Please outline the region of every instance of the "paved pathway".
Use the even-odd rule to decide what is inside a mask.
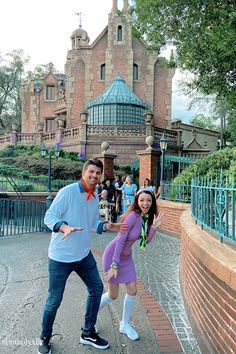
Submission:
[[[186,353],[191,354],[201,352],[194,337],[185,311],[179,283],[179,250],[180,240],[176,238],[166,236],[162,234],[158,234],[149,246],[144,252],[140,251],[138,243],[137,241],[133,249],[137,273],[139,278],[144,284],[146,288],[150,291],[159,302],[170,321]],[[115,235],[107,233],[102,236],[93,235],[93,246],[98,249],[102,250]]]
[[[134,255],[139,281],[139,300],[134,313],[134,321],[142,338],[136,342],[129,341],[125,336],[119,334],[117,327],[122,311],[122,297],[102,312],[100,326],[101,335],[105,335],[110,341],[112,347],[106,351],[115,354],[132,354],[141,353],[150,354],[182,352],[176,343],[174,336],[161,308],[155,299],[160,303],[176,332],[186,353],[191,354],[200,352],[192,333],[185,313],[180,291],[178,270],[179,252],[179,240],[163,235],[158,235],[144,253],[140,251],[137,242],[134,248]],[[25,353],[32,354],[36,352],[38,336],[40,329],[40,318],[47,291],[47,249],[50,239],[50,234],[38,233],[39,234],[8,237],[0,237],[0,354]],[[78,344],[84,309],[85,291],[83,286],[78,289],[78,279],[74,274],[69,280],[65,295],[67,299],[63,302],[55,325],[54,352],[58,354],[85,354],[99,351]],[[98,266],[101,273],[101,257],[98,257],[108,243],[115,235],[111,233],[100,235],[92,235],[93,246],[96,250]]]
[[[40,326],[42,309],[46,298],[48,281],[47,264],[47,251],[51,234],[39,233],[38,234],[14,236],[8,237],[0,237],[0,354],[36,354],[39,341]],[[56,317],[52,340],[52,354],[101,354],[100,350],[79,344],[79,339],[83,322],[86,296],[86,287],[74,272],[68,279],[63,300]],[[122,310],[122,301],[124,294],[121,288],[121,297],[99,313],[98,325],[101,336],[109,340],[110,347],[102,352],[112,354],[135,354],[139,353],[152,354],[161,354],[158,343],[145,309],[139,300],[133,314],[133,319],[137,329],[141,336],[139,341],[130,341],[127,336],[119,333],[118,327]],[[101,257],[95,255],[99,271],[102,277]]]

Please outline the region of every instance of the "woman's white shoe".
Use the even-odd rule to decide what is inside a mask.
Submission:
[[[120,333],[126,334],[131,340],[135,340],[139,339],[139,335],[138,334],[131,324],[129,323],[123,323],[121,320],[120,324],[120,328],[119,329]]]

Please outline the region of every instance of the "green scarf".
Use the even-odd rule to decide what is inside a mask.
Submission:
[[[140,248],[141,250],[145,250],[145,249],[147,242],[147,235],[148,225],[148,221],[149,215],[147,214],[143,214],[141,215],[142,217],[142,224],[141,235]]]

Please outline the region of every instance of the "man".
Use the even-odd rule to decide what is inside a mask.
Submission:
[[[49,283],[48,296],[44,307],[42,319],[42,327],[40,344],[38,350],[38,354],[51,354],[50,339],[52,335],[53,325],[56,315],[58,309],[62,300],[66,282],[71,272],[75,271],[80,277],[87,287],[88,295],[86,306],[85,317],[80,343],[84,344],[91,345],[98,349],[105,349],[109,347],[108,341],[99,337],[94,328],[97,319],[97,315],[103,290],[103,284],[100,278],[95,261],[90,248],[90,236],[92,229],[96,230],[100,234],[104,231],[108,230],[115,231],[122,231],[127,229],[127,225],[123,223],[104,223],[99,220],[99,202],[97,194],[95,194],[95,186],[99,183],[103,170],[103,165],[101,161],[97,159],[85,161],[82,173],[82,179],[78,182],[68,185],[60,190],[45,215],[45,224],[52,230],[52,236],[48,252],[49,258]]]

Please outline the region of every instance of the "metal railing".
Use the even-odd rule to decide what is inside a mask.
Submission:
[[[12,192],[14,191],[22,197],[22,192],[46,192],[47,190],[47,180],[27,179],[14,179],[4,176],[0,176],[0,192]],[[52,191],[56,192],[63,187],[71,183],[76,182],[75,180],[53,180],[51,181],[52,187]],[[14,186],[13,184],[14,181]]]
[[[191,189],[191,205],[192,215],[198,224],[213,232],[220,237],[221,242],[227,240],[236,245],[235,232],[235,190],[236,192],[234,176],[233,175],[229,178],[222,173],[217,179],[196,178],[192,180]]]
[[[40,232],[45,230],[44,220],[44,216],[47,209],[47,206],[45,202],[41,202],[26,200],[22,200],[0,199],[0,237],[5,236],[18,235],[27,233]]]
[[[189,184],[178,183],[178,184],[171,182],[165,182],[161,184],[162,194],[161,192],[162,197],[161,199],[178,202],[191,202],[191,185]]]

